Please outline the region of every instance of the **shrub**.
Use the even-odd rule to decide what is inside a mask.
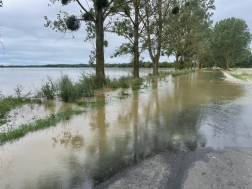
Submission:
[[[81,84],[77,83],[75,83],[70,79],[68,75],[61,75],[58,85],[59,85],[59,95],[62,101],[67,102],[72,102],[76,101],[76,99],[80,98],[82,93],[82,88]]]
[[[56,96],[57,88],[58,88],[57,83],[53,81],[51,77],[47,76],[47,82],[44,84],[43,84],[41,88],[43,98],[44,97],[46,97],[47,101],[48,100],[54,99],[55,94]]]

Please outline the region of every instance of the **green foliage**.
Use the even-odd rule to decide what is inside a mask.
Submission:
[[[7,123],[8,122],[10,121],[6,119],[0,119],[0,126],[1,126]]]
[[[140,86],[135,85],[137,86],[132,86],[132,90],[139,90],[140,88]]]
[[[94,96],[94,90],[102,87],[98,85],[98,83],[97,79],[95,75],[88,75],[84,73],[82,73],[80,79],[79,78],[79,83],[81,90],[81,96],[86,97],[90,97]]]
[[[119,100],[120,99],[124,99],[129,96],[129,93],[125,93],[123,90],[119,92],[118,95]]]
[[[241,74],[237,74],[231,73],[232,76],[238,79],[242,80],[246,80]]]
[[[107,85],[108,87],[113,89],[122,88],[129,88],[129,85],[131,77],[122,76],[118,79],[114,79],[112,80],[108,78],[106,79],[107,81]]]
[[[121,88],[129,88],[128,78],[125,76],[121,76],[119,79],[119,83]]]
[[[79,85],[74,83],[73,82],[69,77],[68,75],[61,75],[60,79],[59,80],[59,95],[62,101],[67,102],[73,102],[77,99],[81,97],[81,90]]]
[[[58,88],[57,83],[53,81],[51,77],[47,76],[47,80],[45,84],[42,85],[41,89],[43,97],[46,97],[47,101],[48,100],[54,99],[55,94],[56,95]]]
[[[73,82],[71,78],[70,79],[68,75],[62,74],[60,78],[56,81],[54,81],[49,77],[48,76],[48,81],[41,87],[42,93],[47,99],[53,99],[58,94],[62,101],[67,102],[75,102],[78,98],[83,97],[89,97],[94,96],[94,90],[102,87],[97,80],[97,77],[94,75],[90,75],[83,73],[82,73],[78,81],[77,82]]]
[[[250,54],[248,48],[249,50],[249,45],[251,41],[251,34],[250,34],[248,26],[244,20],[237,18],[232,17],[232,18],[225,19],[220,21],[216,23],[214,28],[211,40],[211,50],[212,48],[214,58],[218,65],[218,66],[223,67],[227,69],[233,64],[236,62],[241,62],[247,58]]]
[[[184,75],[196,72],[197,71],[201,71],[199,70],[184,70],[180,71],[175,71],[171,72],[171,75],[174,76]]]
[[[243,61],[240,61],[236,63],[236,67],[245,68],[252,68],[252,56],[251,54],[248,58]]]
[[[6,116],[7,112],[8,112],[12,109],[17,108],[15,107],[19,107],[25,104],[40,103],[41,103],[41,100],[39,99],[22,98],[15,98],[11,96],[1,99],[0,100],[0,119],[4,119]]]
[[[169,20],[167,17],[167,23],[164,28],[164,35],[166,36],[163,41],[163,45],[164,53],[168,56],[172,55],[176,56],[175,69],[177,70],[179,66],[178,64],[179,56],[181,60],[182,59],[190,60],[198,58],[202,60],[201,56],[205,53],[202,53],[203,52],[207,51],[205,47],[208,47],[207,41],[209,41],[210,33],[209,31],[212,23],[211,17],[212,13],[211,9],[215,9],[214,2],[213,0],[195,0],[187,1],[180,0],[174,1],[172,3],[174,7],[179,6],[179,14],[173,14],[169,15]],[[181,66],[182,70],[185,65]],[[198,55],[201,53],[201,55],[197,57],[196,55]],[[208,52],[209,55],[209,49]]]
[[[141,78],[136,78],[132,80],[132,85],[134,86],[138,86],[142,85],[143,81],[143,79]]]
[[[18,139],[26,135],[27,133],[32,132],[34,132],[43,129],[53,126],[54,126],[61,121],[67,120],[74,116],[74,115],[78,115],[84,112],[85,111],[80,110],[68,109],[63,112],[62,112],[56,114],[52,114],[44,119],[39,119],[32,123],[28,124],[22,124],[18,129],[7,131],[9,132],[4,133],[0,133],[0,145],[12,140]]]
[[[94,90],[102,87],[103,86],[99,86],[97,79],[95,75],[87,75],[83,73],[82,73],[80,78],[79,81],[74,83],[69,77],[68,75],[61,75],[58,82],[59,90],[59,95],[62,101],[63,100],[65,102],[75,102],[78,98],[83,97],[89,97],[94,96]]]

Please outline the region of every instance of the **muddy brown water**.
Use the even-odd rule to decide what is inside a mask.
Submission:
[[[148,157],[164,151],[172,153],[192,151],[198,148],[206,147],[221,148],[229,146],[252,147],[252,108],[251,87],[230,82],[226,78],[221,71],[205,71],[183,76],[173,77],[169,76],[164,80],[159,80],[148,85],[149,87],[138,91],[124,90],[131,95],[122,100],[118,98],[118,91],[99,91],[95,98],[109,101],[105,106],[98,108],[90,108],[84,113],[54,127],[28,134],[19,140],[0,146],[0,188],[90,188],[106,180],[123,169],[136,163]],[[58,109],[64,109],[64,103],[55,103]]]

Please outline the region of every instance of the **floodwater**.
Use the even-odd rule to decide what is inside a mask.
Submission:
[[[20,140],[0,146],[0,188],[48,188],[91,188],[107,179],[131,165],[137,163],[146,158],[162,152],[172,153],[193,151],[198,148],[211,147],[217,149],[229,146],[236,147],[252,147],[252,108],[251,87],[230,82],[221,71],[211,71],[197,72],[189,75],[174,77],[170,76],[147,85],[149,86],[138,91],[124,90],[131,95],[124,99],[117,98],[120,90],[99,92],[95,98],[109,101],[104,107],[89,109],[83,114],[61,123],[54,127],[28,134]],[[55,102],[54,107],[63,110],[67,104]]]
[[[66,74],[70,76],[74,81],[77,81],[79,77],[83,72],[87,74],[94,74],[95,72],[94,68],[0,68],[0,90],[2,90],[2,94],[7,95],[12,95],[14,92],[14,88],[18,85],[22,85],[24,88],[23,93],[27,93],[35,90],[42,86],[43,82],[47,81],[47,76],[49,76],[53,79],[58,79],[61,74]],[[118,78],[124,75],[131,75],[133,68],[105,68],[105,74],[111,78]],[[140,77],[147,75],[153,71],[149,68],[140,68]],[[158,70],[170,71],[175,69],[171,68],[162,68]]]

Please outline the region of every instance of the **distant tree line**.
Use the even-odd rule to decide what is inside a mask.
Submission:
[[[47,67],[58,67],[62,68],[67,67],[92,67],[92,65],[88,64],[49,64],[47,65],[5,65],[7,66],[1,65],[0,67],[35,67],[42,67],[40,68]],[[134,67],[132,63],[114,63],[112,64],[105,64],[105,67],[110,68],[130,68]],[[174,68],[174,63],[162,62],[159,63],[159,68]],[[154,65],[150,62],[140,62],[139,67],[142,68],[152,68],[153,66]],[[94,65],[95,67],[95,64]]]

